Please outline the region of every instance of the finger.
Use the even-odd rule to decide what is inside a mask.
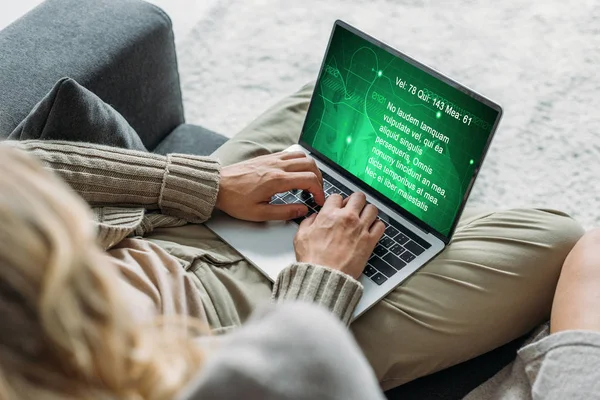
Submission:
[[[323,185],[323,180],[321,172],[317,166],[315,161],[311,158],[306,157],[304,158],[299,158],[284,160],[283,169],[288,172],[313,172],[318,178],[322,187]]]
[[[321,212],[327,212],[336,209],[342,208],[343,203],[343,199],[341,195],[337,194],[333,194],[328,197],[323,206],[321,210]]]
[[[378,210],[375,206],[371,204],[367,204],[362,211],[360,215],[360,219],[364,226],[368,229],[372,226],[376,219],[378,214]]]
[[[309,209],[303,204],[298,203],[294,204],[277,205],[267,204],[260,206],[258,211],[256,220],[259,221],[282,220],[288,220],[297,218],[307,214]]]
[[[288,151],[284,151],[279,153],[274,153],[282,160],[289,160],[296,159],[307,158],[307,154],[301,151],[294,151],[286,152]]]
[[[356,212],[358,214],[360,214],[366,204],[366,197],[364,193],[360,192],[356,192],[349,196],[347,204],[346,203],[345,208],[349,209]]]
[[[300,225],[301,228],[309,226],[314,222],[317,216],[316,212],[302,221]]]
[[[371,226],[369,230],[369,234],[373,242],[374,247],[379,240],[380,240],[384,233],[385,229],[385,225],[382,221],[377,219]]]
[[[324,205],[325,197],[324,192],[318,177],[312,172],[285,172],[274,178],[274,184],[273,193],[279,193],[288,191],[294,189],[299,189],[309,191],[314,197],[316,203],[320,205]]]

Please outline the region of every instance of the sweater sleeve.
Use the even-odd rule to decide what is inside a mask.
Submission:
[[[283,305],[273,306],[255,313],[243,327],[231,334],[216,338],[212,346],[206,346],[206,360],[198,376],[179,396],[178,400],[215,399],[256,399],[273,400],[278,399],[301,400],[376,400],[384,398],[373,371],[348,330],[328,313],[313,305],[298,303],[290,303]]]
[[[530,391],[532,398],[554,399],[587,399],[596,398],[600,392],[600,372],[598,368],[600,364],[600,333],[593,331],[565,331],[552,334],[526,346],[519,350],[518,355],[523,364],[523,374],[530,385]]]
[[[555,400],[570,399],[595,399],[600,391],[600,373],[597,368],[600,363],[600,332],[588,331],[567,331],[550,334],[548,323],[539,327],[534,332],[527,340],[524,346],[518,351],[516,359],[510,364],[466,396],[464,400],[486,400],[545,399]]]
[[[163,214],[181,218],[189,222],[200,223],[208,219],[213,211],[218,191],[220,172],[220,164],[216,159],[189,155],[173,154],[165,156],[156,154],[91,144],[60,141],[27,140],[29,141],[5,141],[4,144],[23,149],[42,161],[46,167],[56,173],[92,206],[111,206],[142,207],[148,210],[160,210]]]
[[[299,301],[310,302],[321,306],[329,310],[345,324],[349,324],[353,313],[363,293],[363,287],[359,282],[348,275],[336,270],[318,265],[303,263],[294,263],[280,272],[273,288],[273,300],[278,303],[290,301]]]

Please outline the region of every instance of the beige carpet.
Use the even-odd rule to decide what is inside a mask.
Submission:
[[[563,210],[577,217],[588,228],[600,223],[600,71],[600,2],[579,0],[576,4],[557,0],[451,1],[401,0],[318,0],[290,1],[264,0],[258,1],[225,0],[206,3],[204,11],[195,23],[178,36],[177,40],[187,119],[229,136],[233,135],[269,105],[316,76],[333,21],[337,18],[343,19],[504,105],[505,114],[473,192],[469,205],[485,207],[543,207]]]

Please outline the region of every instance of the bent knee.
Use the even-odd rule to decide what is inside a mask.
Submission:
[[[586,232],[580,237],[573,249],[572,253],[580,255],[590,256],[594,256],[600,260],[600,228],[596,228]]]
[[[600,315],[597,310],[598,302],[598,293],[600,289],[600,229],[596,229],[586,233],[578,242],[565,261],[554,299],[551,323],[551,332],[576,329],[593,330],[600,330]]]
[[[539,226],[547,232],[548,239],[554,247],[564,253],[565,255],[569,253],[580,239],[584,235],[585,231],[580,223],[570,216],[562,212],[553,210],[541,209],[536,209],[537,217],[539,220]]]
[[[496,212],[490,216],[493,229],[506,229],[504,234],[506,237],[518,239],[536,248],[535,253],[537,259],[540,255],[540,246],[547,257],[556,261],[560,267],[569,253],[585,232],[580,223],[568,215],[559,211],[547,209],[511,209]]]
[[[580,245],[593,249],[600,250],[600,228],[595,228],[589,231],[588,231],[583,235],[579,241]]]
[[[585,233],[579,240],[569,254],[565,262],[564,268],[581,277],[588,277],[591,275],[595,277],[600,276],[600,228],[596,228]]]

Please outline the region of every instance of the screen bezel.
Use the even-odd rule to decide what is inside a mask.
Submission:
[[[454,233],[472,189],[475,180],[478,175],[492,140],[503,114],[502,107],[498,104],[416,60],[340,20],[336,20],[333,26],[316,82],[320,82],[324,69],[325,63],[336,29],[340,27],[381,48],[393,55],[428,73],[434,77],[479,101],[498,112],[497,116],[484,147],[481,157],[475,166],[474,171],[448,235],[443,234],[376,190],[324,155],[303,140],[307,117],[304,122],[299,140],[299,144],[310,151],[312,155],[360,188],[368,192],[375,198],[425,231],[433,234],[447,244]],[[314,97],[314,91],[306,114],[311,112]]]

